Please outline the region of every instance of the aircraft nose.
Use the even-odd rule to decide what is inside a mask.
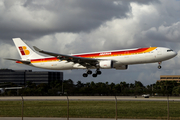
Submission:
[[[173,57],[175,57],[178,53],[177,52],[173,52]]]

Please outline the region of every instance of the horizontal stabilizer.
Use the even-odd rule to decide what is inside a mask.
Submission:
[[[26,60],[25,62],[25,60],[13,59],[9,58],[5,58],[6,60],[10,60],[18,62],[22,62],[24,64],[30,64],[31,62]]]

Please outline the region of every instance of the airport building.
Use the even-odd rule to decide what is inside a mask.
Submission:
[[[63,72],[59,72],[45,71],[40,71],[24,70],[17,70],[5,69],[1,69],[0,72],[0,83],[4,83],[9,82],[14,83],[18,85],[26,85],[26,82],[29,81],[38,85],[38,84],[45,83],[49,84],[52,81],[57,80],[62,81],[63,79]]]
[[[179,83],[180,83],[180,75],[161,75],[160,78],[160,80],[158,80],[159,82],[162,81],[175,81]]]

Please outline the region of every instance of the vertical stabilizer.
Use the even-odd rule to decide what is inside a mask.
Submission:
[[[35,52],[25,43],[20,39],[22,38],[13,38],[13,42],[14,42],[17,49],[20,55],[23,60],[32,59],[42,58],[43,56],[40,55]]]

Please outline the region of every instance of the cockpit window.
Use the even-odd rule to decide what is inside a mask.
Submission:
[[[170,52],[174,50],[169,49],[171,50],[167,50],[167,52]]]

